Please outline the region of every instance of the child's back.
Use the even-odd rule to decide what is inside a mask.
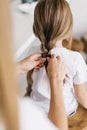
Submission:
[[[75,97],[74,88],[74,84],[81,84],[87,81],[87,67],[82,57],[78,52],[74,52],[65,48],[61,47],[62,48],[55,48],[50,51],[51,54],[54,54],[61,57],[61,59],[65,64],[67,68],[67,72],[68,78],[67,76],[63,87],[63,89],[64,101],[67,113],[67,115],[69,115],[75,112],[77,108],[78,104],[78,103]],[[31,99],[32,97],[35,102],[36,100],[36,103],[42,107],[47,112],[49,111],[50,99],[50,86],[47,74],[45,67],[41,68],[38,72],[34,72],[33,75],[33,82],[32,86]]]

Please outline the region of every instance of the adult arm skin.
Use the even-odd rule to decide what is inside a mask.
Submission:
[[[60,129],[58,130],[68,130],[68,126],[66,113],[64,105],[63,96],[63,81],[65,77],[65,68],[63,64],[61,62],[60,58],[56,58],[54,55],[49,61],[48,68],[47,68],[49,80],[50,80],[51,94],[50,107],[48,116],[51,121]],[[25,74],[30,70],[34,68],[36,68],[36,69],[41,67],[41,65],[42,67],[45,60],[41,58],[41,54],[33,54],[35,55],[31,55],[31,56],[26,58],[18,63],[17,64],[17,69],[16,69],[18,74]]]
[[[26,73],[34,68],[37,70],[38,69],[43,66],[43,64],[45,60],[45,58],[41,58],[41,54],[34,54],[22,60],[16,64],[16,70],[17,74],[26,74]]]
[[[68,124],[66,112],[64,104],[63,93],[63,81],[65,77],[66,71],[64,70],[66,70],[64,65],[61,61],[60,58],[56,58],[54,55],[49,61],[48,67],[47,71],[48,69],[48,76],[50,81],[51,93],[50,107],[48,116],[51,121],[60,129],[58,130],[68,130]]]

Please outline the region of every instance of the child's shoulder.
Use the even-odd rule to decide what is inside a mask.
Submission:
[[[67,54],[71,55],[69,56],[76,59],[76,58],[79,59],[77,58],[82,58],[82,56],[79,52],[70,50],[67,49]]]
[[[70,64],[76,65],[74,64],[84,63],[84,60],[82,56],[79,52],[70,50],[67,49],[66,51],[66,55],[65,58],[66,56],[68,60]]]

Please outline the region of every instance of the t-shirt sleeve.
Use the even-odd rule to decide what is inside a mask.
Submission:
[[[74,84],[82,84],[86,82],[87,82],[87,66],[82,56],[80,56],[82,55],[78,53],[74,66],[73,73],[74,71],[74,75],[73,78]]]

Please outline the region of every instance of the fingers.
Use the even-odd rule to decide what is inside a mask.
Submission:
[[[48,57],[46,58],[49,63],[50,58]]]
[[[44,65],[45,64],[41,64],[37,66],[36,66],[34,70],[37,71],[39,71],[41,67],[42,68]]]
[[[34,54],[28,57],[32,60],[39,60],[37,59],[41,58],[41,53],[37,53],[39,54]]]
[[[59,62],[60,60],[62,59],[58,56],[56,57]]]
[[[65,72],[66,74],[66,68],[63,62],[62,62],[60,57],[53,54],[52,56],[51,54],[51,58],[47,57],[48,58],[41,58],[41,54],[35,54],[31,56],[31,59],[35,60],[34,61],[34,66],[35,70],[39,70],[40,68],[44,66],[44,63],[47,59],[49,65],[49,61],[52,65],[52,63],[56,62],[57,66],[60,66],[57,68],[59,68]],[[68,77],[68,76],[67,75],[67,77]]]
[[[39,60],[35,61],[35,67],[39,65],[40,66],[42,66],[46,60],[46,58],[40,58]]]
[[[61,61],[61,58],[60,57],[53,54],[52,56],[51,54],[51,58],[48,57],[46,58],[49,63],[50,60],[54,60]]]
[[[53,54],[51,57],[52,59],[56,59],[56,55]]]

